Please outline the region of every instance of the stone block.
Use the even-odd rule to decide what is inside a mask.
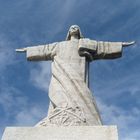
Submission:
[[[2,140],[118,140],[117,126],[78,126],[60,127],[52,127],[48,126],[46,127],[8,127],[6,128],[2,138]]]

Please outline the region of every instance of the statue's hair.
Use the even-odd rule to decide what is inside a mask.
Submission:
[[[70,40],[71,35],[70,34],[70,28],[73,26],[77,26],[79,30],[78,38],[81,39],[79,38],[84,38],[81,31],[79,26],[77,25],[74,25],[70,26],[70,27],[66,37],[66,41]]]

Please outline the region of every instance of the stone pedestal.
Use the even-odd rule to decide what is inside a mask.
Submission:
[[[2,138],[2,140],[118,140],[117,127],[115,126],[80,126],[62,127],[51,127],[47,126],[49,127],[8,127],[6,128]]]

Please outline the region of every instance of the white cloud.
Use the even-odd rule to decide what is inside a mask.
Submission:
[[[140,90],[140,86],[139,81],[140,77],[138,68],[137,64],[134,64],[132,68],[132,65],[131,68],[125,64],[124,60],[118,60],[120,61],[110,63],[111,61],[108,63],[107,61],[103,62],[97,62],[92,65],[91,66],[91,73],[90,78],[91,88],[96,95],[102,97],[102,98],[115,99],[113,98],[118,97],[122,94],[127,91],[128,92],[132,95],[137,95]],[[131,62],[126,62],[127,64],[131,64]],[[123,62],[118,62],[121,61]],[[126,68],[127,66],[127,70]]]
[[[117,125],[118,127],[119,132],[118,130],[118,132],[121,140],[137,140],[138,137],[140,137],[140,133],[138,133],[139,131],[138,129],[137,131],[135,127],[134,127],[140,120],[139,115],[140,117],[140,109],[135,107],[136,108],[134,108],[127,110],[123,109],[123,107],[121,108],[114,105],[108,105],[103,102],[99,99],[98,100],[98,105],[101,112],[101,116],[103,120],[106,123],[104,124],[111,125]]]
[[[42,104],[37,104],[33,102],[32,102],[19,90],[14,87],[6,86],[2,88],[0,88],[0,108],[2,108],[4,114],[0,116],[0,137],[1,137],[4,127],[9,126],[33,126],[37,123],[43,118],[41,117],[45,117],[47,114],[46,106],[40,105]]]
[[[0,105],[3,109],[5,113],[6,118],[4,119],[8,118],[6,119],[10,119],[10,116],[15,115],[19,110],[24,108],[27,107],[28,100],[27,97],[23,96],[22,92],[17,89],[13,87],[8,86],[4,85],[6,86],[0,88],[1,92],[0,93]]]
[[[0,122],[4,122],[3,125],[10,124],[18,125],[34,125],[39,119],[45,115],[46,115],[47,111],[46,110],[46,105],[44,108],[40,105],[34,102],[30,102],[28,98],[20,91],[17,89],[13,87],[3,87],[5,88],[1,89],[0,96],[0,105],[3,109],[5,118],[2,119],[0,115]],[[12,117],[12,121],[11,119]]]
[[[29,107],[25,108],[21,111],[16,114],[15,123],[14,125],[21,126],[33,126],[39,122],[41,120],[39,119],[46,115],[45,109],[44,108],[40,108],[40,107],[34,104],[34,105],[31,106],[30,104]]]
[[[48,91],[48,87],[50,82],[51,71],[50,67],[50,63],[46,62],[48,63],[44,62],[46,63],[41,62],[43,63],[39,63],[37,68],[32,68],[30,71],[30,78],[31,84],[32,84],[38,88],[39,88],[47,92]]]
[[[6,68],[7,66],[15,63],[14,56],[14,52],[11,47],[12,45],[12,43],[8,40],[1,34],[0,35],[0,72],[3,72]]]

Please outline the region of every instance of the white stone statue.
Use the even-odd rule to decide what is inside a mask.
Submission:
[[[43,61],[52,60],[52,73],[51,82],[49,88],[49,93],[50,103],[49,107],[48,116],[39,122],[36,126],[48,126],[52,125],[57,126],[79,126],[88,125],[86,126],[93,125],[102,125],[102,122],[96,104],[95,100],[92,95],[91,91],[89,90],[88,83],[89,76],[88,69],[89,62],[99,59],[113,59],[121,57],[122,53],[122,47],[128,46],[134,44],[134,42],[106,42],[93,40],[83,37],[80,30],[79,26],[75,25],[72,25],[69,30],[67,36],[66,41],[58,42],[50,44],[36,46],[19,49],[16,49],[17,52],[27,52],[27,60],[32,61]]]

